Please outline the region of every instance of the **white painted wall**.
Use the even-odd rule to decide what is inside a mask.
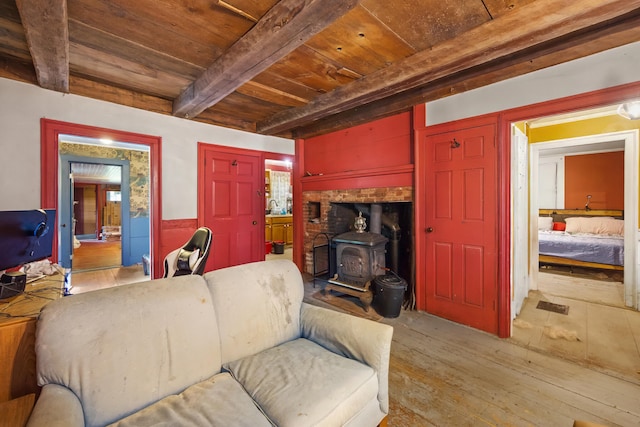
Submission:
[[[441,99],[426,104],[426,122],[428,126],[523,106],[638,81],[638,73],[637,68],[640,63],[640,41],[631,44],[551,67],[466,92]]]
[[[49,119],[157,136],[162,137],[162,199],[163,219],[197,218],[197,143],[201,142],[294,155],[294,140],[265,136],[223,128],[70,94],[63,94],[12,80],[0,78],[0,210],[40,208],[40,119],[44,117]]]

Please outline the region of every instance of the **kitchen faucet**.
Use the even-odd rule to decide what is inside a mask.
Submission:
[[[269,202],[269,208],[272,214],[277,213],[275,214],[279,213],[277,201],[275,199],[271,199]]]

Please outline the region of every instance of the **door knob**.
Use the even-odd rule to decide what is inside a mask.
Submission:
[[[434,231],[432,227],[428,227],[427,229],[426,227],[426,232],[429,233],[433,232]]]
[[[252,221],[252,225],[257,225],[257,221],[253,220],[255,221]]]

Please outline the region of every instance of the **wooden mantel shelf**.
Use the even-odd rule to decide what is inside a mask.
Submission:
[[[327,174],[318,173],[301,177],[302,191],[318,191],[330,189],[359,188],[367,188],[403,186],[412,186],[413,182],[414,164],[399,166],[356,170]]]

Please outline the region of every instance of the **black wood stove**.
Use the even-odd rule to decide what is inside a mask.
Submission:
[[[385,274],[385,258],[387,238],[380,234],[376,233],[365,232],[366,225],[364,219],[360,214],[355,223],[356,231],[352,231],[341,234],[333,238],[336,248],[336,257],[337,267],[335,276],[329,280],[324,292],[334,291],[358,297],[362,303],[366,311],[369,311],[373,297],[371,289],[371,282],[378,276]]]

